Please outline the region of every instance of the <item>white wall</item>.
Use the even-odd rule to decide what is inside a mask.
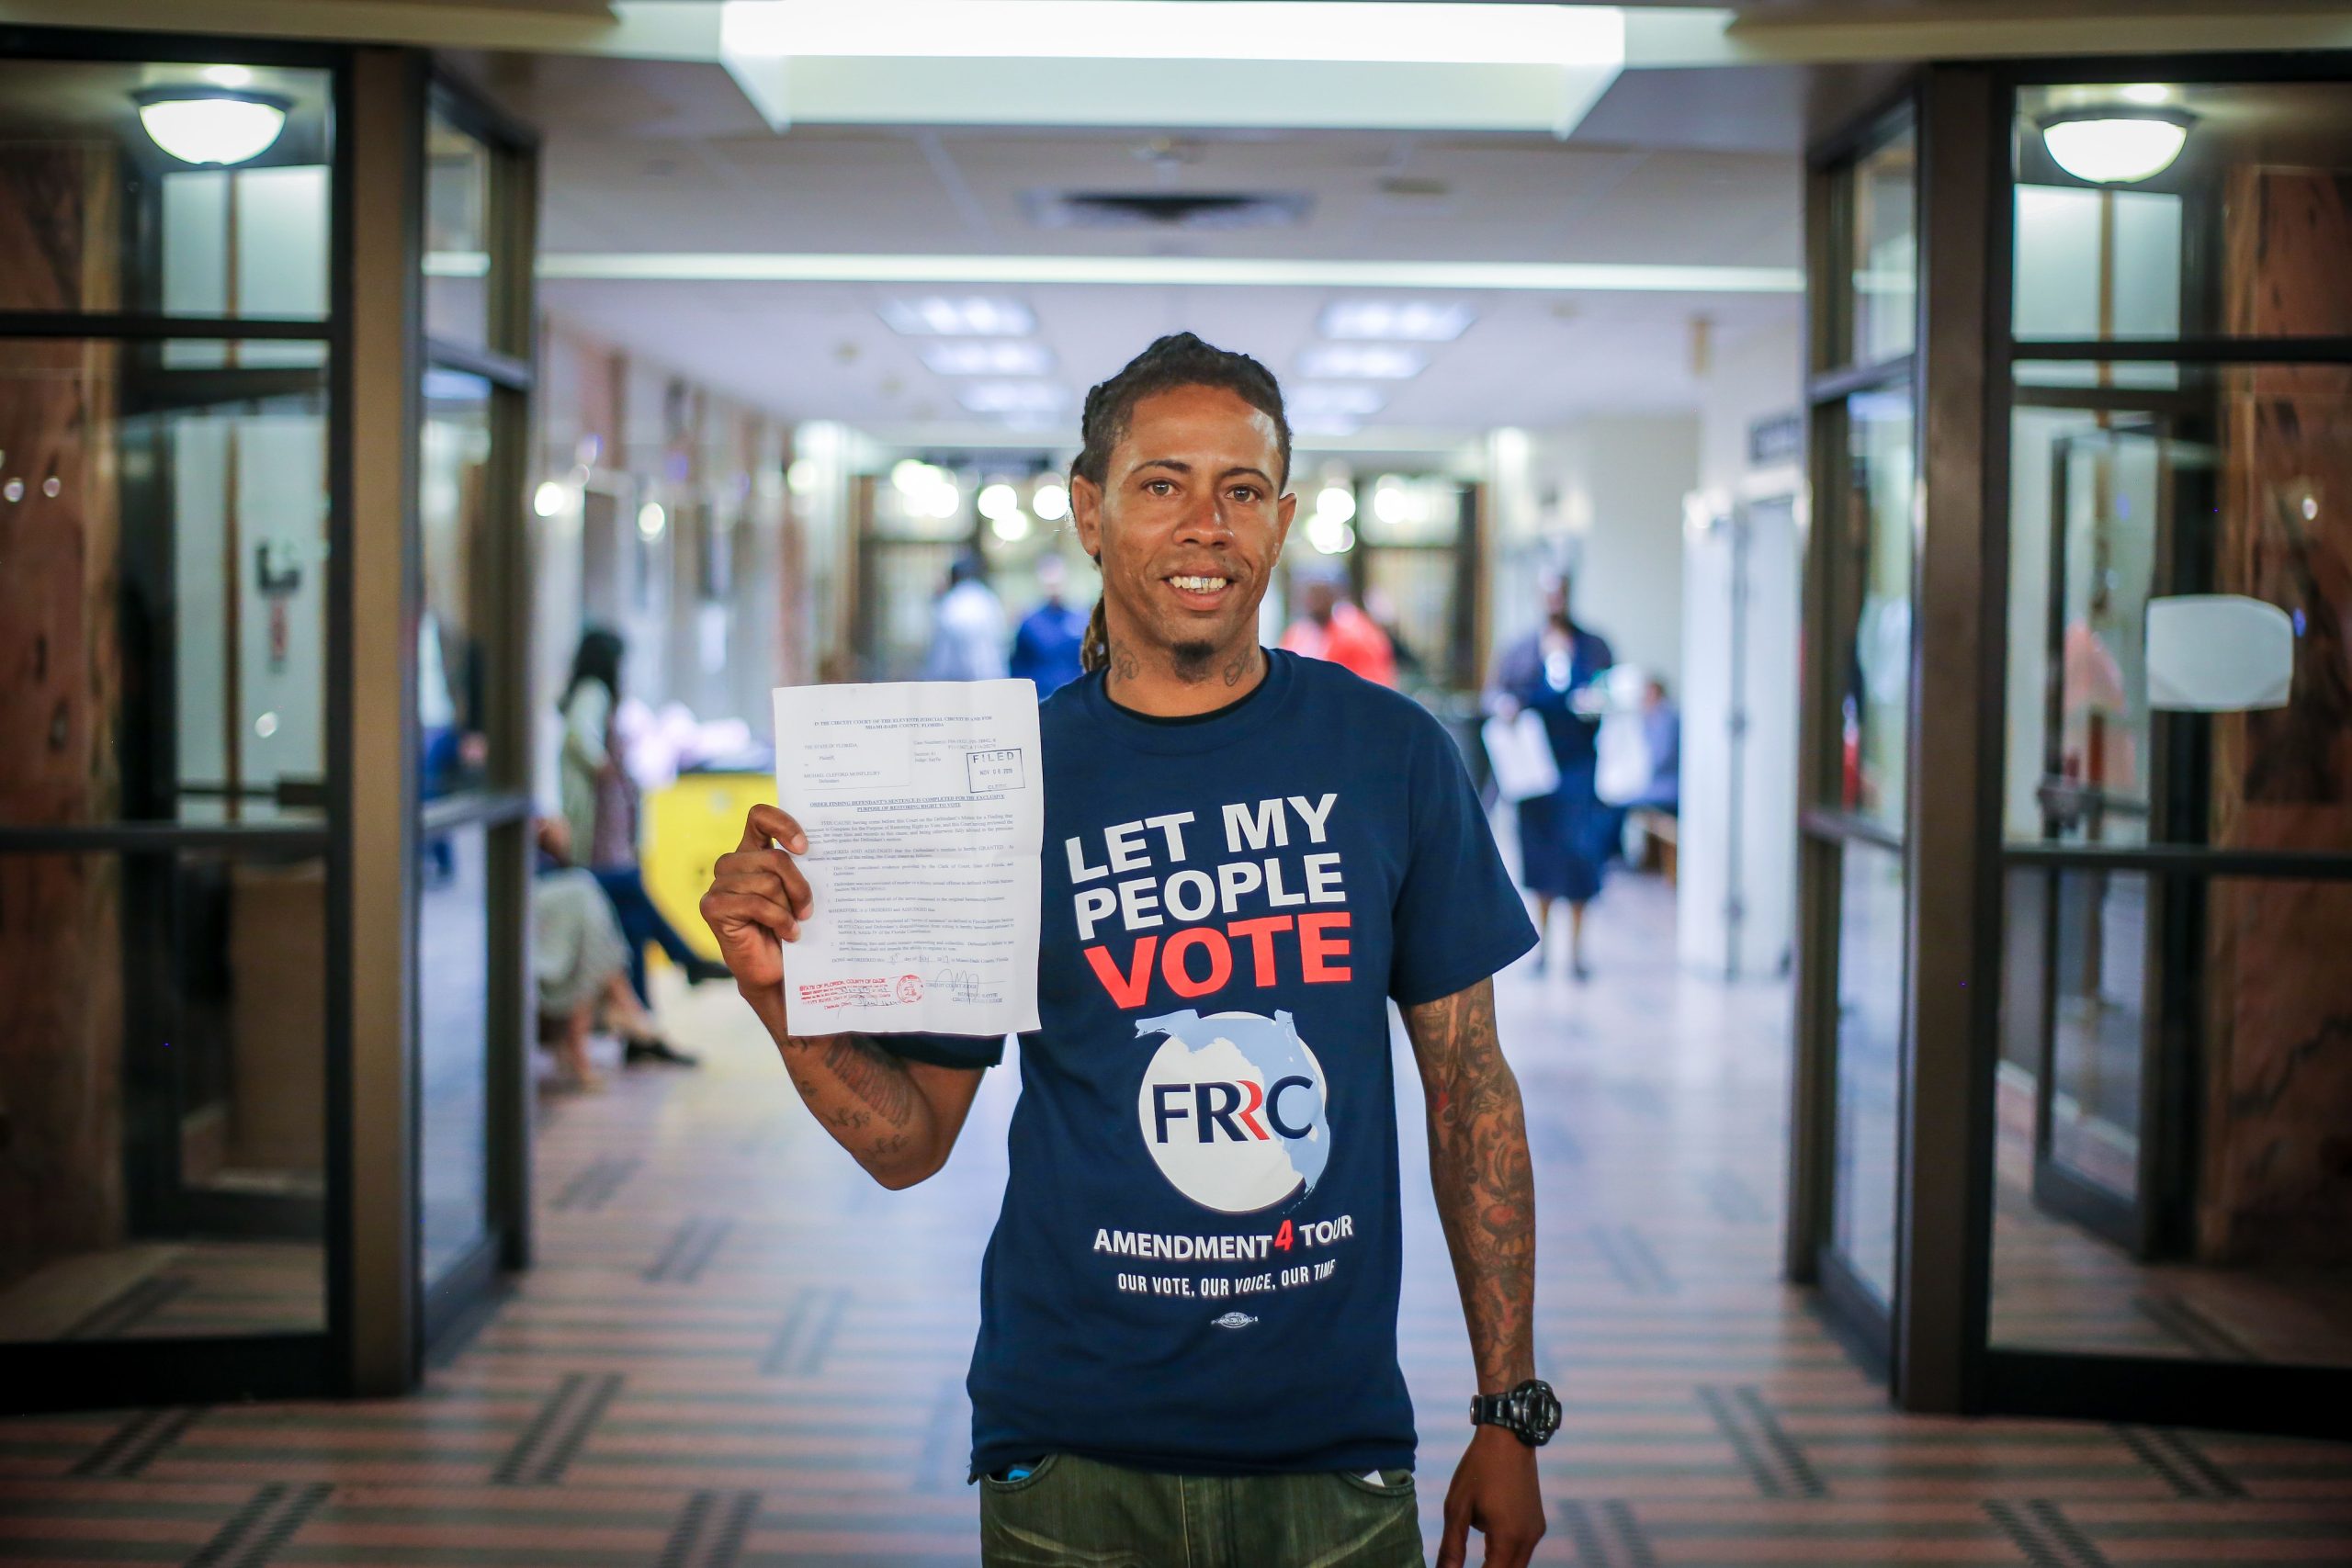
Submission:
[[[1699,422],[1686,413],[1596,418],[1555,432],[1498,432],[1489,444],[1488,462],[1496,524],[1494,647],[1499,649],[1527,633],[1540,613],[1539,566],[1563,566],[1574,573],[1574,613],[1580,624],[1608,638],[1618,659],[1662,674],[1671,686],[1679,684],[1681,666],[1681,502],[1698,479]]]
[[[1803,536],[1798,507],[1801,458],[1759,468],[1749,457],[1748,434],[1754,423],[1801,409],[1801,331],[1794,321],[1752,333],[1726,345],[1702,383],[1698,488],[1685,554],[1679,863],[1679,951],[1687,967],[1728,977],[1765,977],[1782,972],[1790,953],[1794,906],[1798,603]]]

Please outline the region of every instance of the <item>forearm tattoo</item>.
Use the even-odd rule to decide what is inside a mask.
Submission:
[[[1499,1047],[1491,980],[1404,1011],[1425,1089],[1432,1185],[1457,1278],[1482,1390],[1503,1391],[1533,1375],[1532,1319],[1535,1245],[1533,1191],[1522,1104],[1515,1078]]]
[[[797,1088],[814,1109],[822,1095],[810,1069],[818,1066],[859,1104],[818,1113],[838,1132],[854,1132],[869,1127],[876,1120],[903,1134],[915,1115],[919,1096],[902,1063],[862,1035],[792,1036],[786,1060]]]

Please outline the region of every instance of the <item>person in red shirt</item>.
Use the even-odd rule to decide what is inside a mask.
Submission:
[[[1385,632],[1372,618],[1344,597],[1339,581],[1329,577],[1309,579],[1302,587],[1301,601],[1305,614],[1286,629],[1281,646],[1286,650],[1340,664],[1365,680],[1393,688],[1396,682],[1395,650]]]

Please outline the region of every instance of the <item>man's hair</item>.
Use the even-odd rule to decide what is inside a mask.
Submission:
[[[1114,376],[1089,390],[1081,419],[1081,450],[1072,463],[1071,473],[1100,487],[1106,483],[1112,452],[1129,431],[1136,406],[1145,399],[1184,387],[1200,386],[1227,389],[1266,414],[1274,425],[1278,446],[1280,487],[1287,484],[1293,443],[1279,383],[1261,363],[1249,355],[1216,348],[1187,331],[1159,338]],[[1081,649],[1081,668],[1090,672],[1104,666],[1108,657],[1105,611],[1099,596]]]

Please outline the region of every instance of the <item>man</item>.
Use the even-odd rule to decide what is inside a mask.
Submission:
[[[1462,1565],[1471,1528],[1486,1533],[1487,1564],[1525,1564],[1544,1527],[1532,1449],[1557,1425],[1557,1403],[1532,1375],[1533,1196],[1520,1097],[1497,1040],[1490,976],[1534,940],[1446,732],[1418,706],[1334,667],[1258,647],[1257,611],[1295,513],[1281,392],[1261,365],[1182,334],[1160,340],[1088,397],[1072,485],[1078,534],[1104,577],[1082,678],[1041,710],[1045,814],[1039,1032],[1023,1037],[1005,1201],[982,1273],[983,1320],[969,1377],[985,1561],[1221,1568],[1422,1563],[1412,1482],[1413,1416],[1395,1352],[1401,1244],[1387,998],[1400,1003],[1425,1090],[1432,1179],[1486,1397],[1446,1499],[1442,1568]],[[930,1035],[803,1036],[785,1011],[783,952],[812,913],[798,824],[766,805],[751,811],[741,850],[721,859],[702,909],[811,1111],[877,1181],[901,1189],[940,1170],[1001,1042]]]
[[[1386,686],[1396,685],[1396,658],[1394,645],[1380,625],[1345,598],[1340,581],[1332,575],[1317,575],[1305,581],[1300,596],[1305,614],[1285,631],[1281,646],[1288,651],[1340,664],[1366,680]]]
[[[985,579],[984,564],[977,555],[961,555],[951,564],[947,584],[934,604],[933,636],[923,670],[924,680],[978,680],[1004,678],[1006,671],[1005,612]]]
[[[1012,677],[1031,679],[1041,700],[1082,674],[1080,654],[1089,617],[1064,604],[1067,571],[1060,556],[1048,554],[1038,560],[1038,580],[1044,601],[1023,620],[1015,634],[1009,669]]]

